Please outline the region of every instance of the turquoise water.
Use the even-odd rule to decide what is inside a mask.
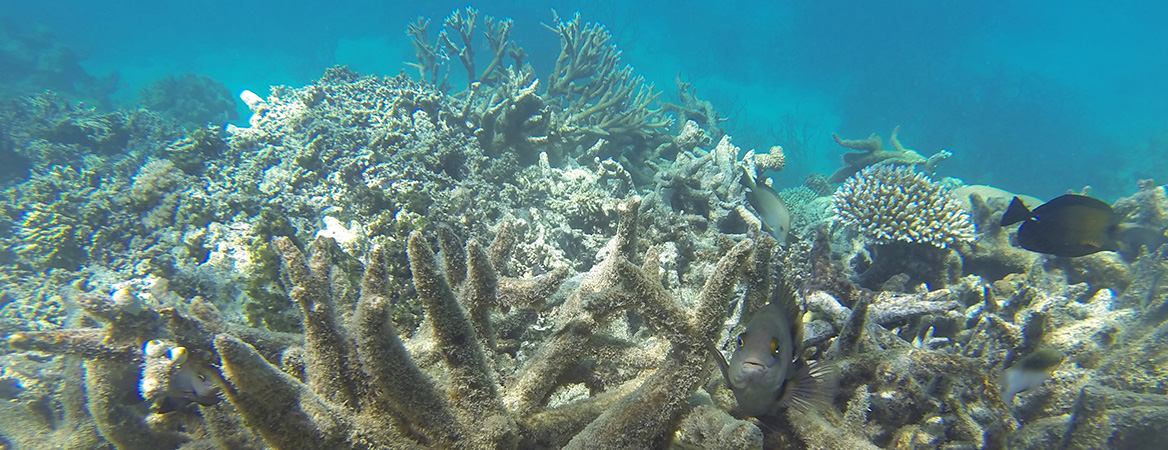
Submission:
[[[1168,33],[1161,24],[1168,7],[1148,1],[1104,5],[1097,2],[736,2],[731,6],[695,1],[646,1],[633,8],[622,2],[597,1],[544,3],[499,1],[473,5],[485,14],[515,18],[514,35],[537,69],[550,66],[559,47],[553,34],[544,28],[553,7],[565,14],[575,11],[610,27],[626,61],[665,92],[663,99],[675,99],[674,77],[679,73],[729,117],[728,130],[743,148],[765,148],[776,143],[778,131],[790,122],[806,124],[808,149],[791,162],[798,172],[831,170],[841,150],[830,142],[831,131],[847,137],[885,134],[900,124],[902,141],[926,155],[946,147],[956,155],[945,171],[969,183],[989,184],[1046,198],[1091,184],[1096,195],[1111,200],[1131,190],[1134,180],[1165,173],[1164,151],[1168,137],[1168,92],[1161,75],[1168,69]],[[142,85],[171,74],[197,73],[221,81],[230,91],[263,91],[270,85],[300,86],[319,76],[324,68],[340,63],[364,74],[395,74],[415,57],[404,32],[405,24],[418,15],[440,19],[464,3],[426,1],[424,5],[368,1],[271,3],[247,1],[153,2],[15,1],[0,5],[4,27],[41,34],[73,51],[86,72],[96,76],[119,74],[118,88],[108,94],[118,102],[132,102]],[[780,183],[796,185],[803,175],[792,175]]]

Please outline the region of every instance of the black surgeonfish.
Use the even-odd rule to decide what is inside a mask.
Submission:
[[[736,338],[736,348],[729,362],[711,343],[710,348],[726,382],[737,399],[739,412],[754,417],[772,415],[784,408],[792,406],[802,410],[830,402],[831,389],[828,380],[830,373],[826,366],[816,363],[809,363],[803,359],[803,331],[802,316],[793,290],[784,285],[778,286],[770,302],[756,312],[744,331]]]
[[[1017,243],[1020,247],[1035,252],[1068,257],[1084,256],[1101,251],[1120,251],[1118,220],[1110,205],[1100,200],[1082,195],[1067,194],[1056,198],[1032,210],[1028,209],[1018,197],[1014,197],[1001,220],[1002,227],[1023,221],[1017,233]]]

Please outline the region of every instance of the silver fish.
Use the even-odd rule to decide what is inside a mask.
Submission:
[[[757,214],[765,230],[781,244],[786,244],[791,226],[791,214],[788,207],[782,197],[769,185],[757,183],[753,176],[744,169],[741,183],[747,188],[746,198]]]
[[[825,365],[807,362],[803,358],[803,336],[802,315],[793,290],[781,284],[770,301],[755,314],[744,331],[736,338],[736,348],[728,363],[721,352],[709,344],[726,382],[737,398],[739,412],[749,416],[761,416],[772,415],[785,408],[793,406],[802,411],[831,401],[829,377],[830,372]]]

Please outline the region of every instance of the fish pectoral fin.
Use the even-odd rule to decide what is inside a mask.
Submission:
[[[711,353],[721,372],[724,380],[728,387],[730,384],[729,369],[729,365],[723,354],[716,347],[713,342],[706,338],[705,342],[707,350]]]
[[[816,361],[808,363],[800,358],[796,363],[793,375],[784,383],[783,391],[778,400],[778,406],[792,408],[804,412],[817,408],[829,407],[834,397],[838,382],[838,375],[834,366]]]

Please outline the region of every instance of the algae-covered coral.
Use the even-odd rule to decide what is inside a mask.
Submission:
[[[1168,222],[1164,186],[1142,181],[1136,194],[1114,204],[1122,228],[1149,231],[1137,246],[1075,258],[1041,256],[1010,246],[1013,229],[999,225],[1007,200],[913,172],[914,158],[863,169],[837,193],[823,175],[782,193],[795,216],[790,242],[774,242],[747,206],[740,175],[783,169],[781,147],[757,154],[737,148],[709,104],[689,95],[686,109],[657,107],[656,94],[626,67],[604,26],[555,16],[548,27],[563,45],[558,63],[539,70],[507,35],[511,21],[485,20],[491,63],[461,60],[470,75],[465,90],[444,85],[438,53],[473,52],[474,38],[427,40],[425,19],[411,26],[424,78],[363,76],[339,66],[305,87],[274,87],[266,98],[247,91],[240,99],[253,111],[247,126],[181,128],[150,109],[97,113],[48,94],[7,103],[3,117],[17,117],[7,138],[29,166],[29,176],[5,180],[0,205],[0,322],[7,344],[0,354],[0,445],[13,448],[122,449],[645,448],[1147,448],[1168,436],[1153,424],[1166,412],[1163,332],[1168,328],[1168,250],[1159,245]],[[797,413],[745,418],[715,368],[710,351],[722,351],[779,286],[797,287],[804,321],[804,357],[830,367],[836,381],[830,404]],[[1062,355],[1039,382],[1003,387],[1000,374],[1041,351]],[[462,9],[446,20],[447,33],[471,34],[479,12]],[[690,118],[668,129],[670,109]],[[579,76],[608,80],[583,90]]]

